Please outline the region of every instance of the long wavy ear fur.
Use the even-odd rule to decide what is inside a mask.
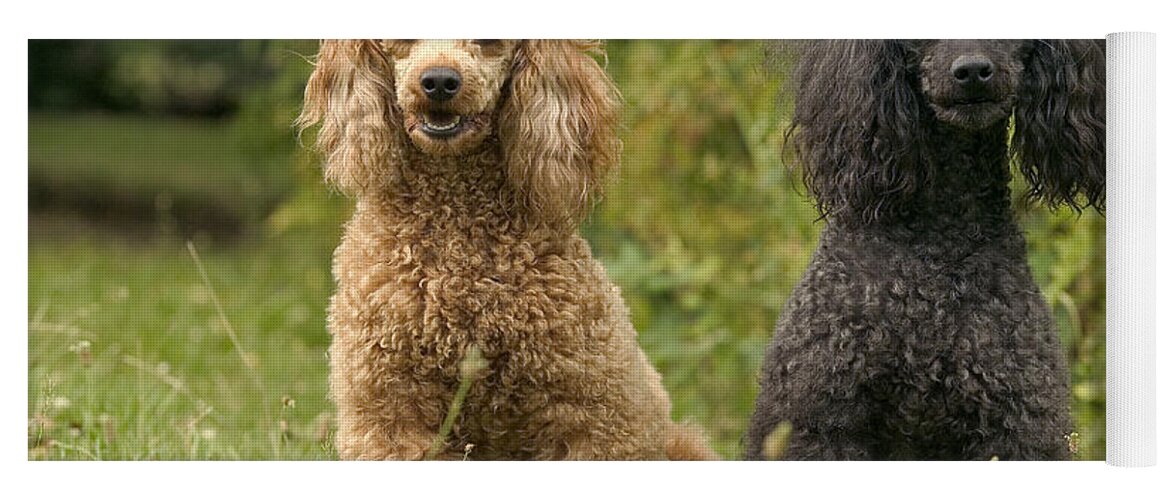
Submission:
[[[1105,98],[1105,49],[1103,40],[1037,40],[1027,62],[1020,86],[1015,115],[1015,129],[1012,146],[1022,172],[1032,188],[1028,196],[1054,207],[1065,203],[1078,210],[1091,206],[1101,211],[1105,209],[1105,133],[1106,121]]]
[[[393,106],[394,81],[392,64],[374,40],[325,40],[321,44],[314,70],[305,89],[304,108],[296,123],[300,132],[320,122],[315,146],[325,157],[324,178],[347,194],[356,195],[383,188],[398,177],[403,153],[403,132]]]
[[[822,215],[844,224],[865,224],[899,211],[910,195],[929,181],[930,168],[921,152],[921,99],[905,44],[896,40],[826,40],[804,42],[796,72],[798,87],[793,121],[786,135],[786,145],[796,153],[796,159],[803,167],[803,181]]]
[[[518,48],[508,96],[501,111],[499,131],[509,179],[533,211],[556,220],[580,220],[600,192],[604,178],[619,162],[621,147],[617,134],[617,127],[620,98],[615,86],[590,53],[600,52],[600,43],[568,40],[526,40]]]

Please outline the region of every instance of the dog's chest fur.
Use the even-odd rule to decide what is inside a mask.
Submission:
[[[475,384],[462,413],[467,423],[486,428],[510,428],[513,421],[559,397],[561,380],[581,380],[591,361],[605,352],[613,326],[606,324],[621,304],[601,265],[592,258],[587,243],[572,231],[557,229],[523,214],[509,195],[508,183],[494,169],[477,166],[445,176],[431,172],[412,180],[399,192],[360,200],[335,256],[334,270],[338,288],[333,310],[355,315],[360,328],[340,331],[335,318],[334,335],[362,335],[385,370],[425,383],[442,385],[452,394],[459,381],[459,364],[471,345],[481,349],[490,366]]]
[[[1039,322],[1048,318],[1047,308],[1025,262],[1023,237],[1014,231],[996,237],[982,244],[962,247],[952,246],[939,235],[925,235],[921,244],[894,241],[882,233],[836,232],[831,230],[826,234],[807,278],[824,284],[834,282],[841,284],[835,302],[845,324],[856,324],[862,337],[876,336],[871,347],[881,350],[890,364],[933,363],[933,359],[972,355],[979,349],[1003,350],[1010,347],[1003,342],[1015,338],[1010,331],[1022,322]]]

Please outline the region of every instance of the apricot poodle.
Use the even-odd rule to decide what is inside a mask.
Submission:
[[[329,307],[331,390],[338,412],[337,450],[343,459],[423,459],[437,435],[459,383],[459,363],[474,345],[483,353],[488,369],[473,383],[443,450],[442,458],[511,459],[715,459],[699,430],[670,421],[670,401],[659,376],[640,348],[621,295],[575,229],[621,155],[616,130],[620,98],[612,82],[591,55],[600,52],[600,44],[576,41],[434,40],[324,41],[306,92],[300,128],[320,123],[316,146],[325,157],[324,178],[356,199],[356,207],[333,259],[337,290]]]

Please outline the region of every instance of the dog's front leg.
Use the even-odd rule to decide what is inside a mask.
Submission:
[[[420,460],[425,458],[435,439],[441,423],[441,405],[429,405],[426,401],[443,401],[443,397],[423,398],[418,395],[429,392],[416,384],[395,384],[391,387],[374,388],[364,391],[359,387],[343,388],[335,393],[338,409],[338,431],[335,443],[340,458],[350,460]]]
[[[358,342],[348,342],[349,338],[337,336],[331,350],[331,391],[337,407],[338,428],[335,444],[340,458],[354,460],[420,460],[425,458],[440,428],[452,392],[446,384],[423,380],[406,370],[393,368],[386,358],[374,355],[357,347],[366,345]]]

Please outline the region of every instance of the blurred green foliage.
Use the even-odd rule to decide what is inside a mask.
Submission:
[[[233,95],[230,118],[215,125],[225,157],[195,169],[159,160],[168,173],[133,174],[132,158],[100,165],[119,185],[153,177],[175,189],[206,185],[208,172],[224,172],[223,185],[200,188],[210,203],[253,188],[274,193],[278,201],[263,210],[252,239],[209,248],[208,269],[255,365],[268,393],[256,396],[244,375],[251,370],[233,354],[206,299],[197,298],[201,283],[180,241],[166,238],[130,245],[111,242],[110,236],[69,237],[63,246],[58,232],[30,240],[30,449],[53,458],[91,458],[99,448],[118,458],[318,458],[329,455],[314,432],[326,420],[324,309],[329,292],[328,259],[351,204],[321,183],[318,159],[298,145],[290,124],[297,113],[315,42],[258,42],[223,50],[227,61],[245,52],[264,74],[253,79],[220,76],[218,95]],[[607,68],[625,96],[623,166],[582,230],[623,292],[645,350],[662,373],[675,404],[675,417],[702,423],[726,458],[739,457],[740,438],[752,410],[760,360],[784,301],[807,264],[821,226],[792,176],[780,167],[780,147],[792,100],[785,87],[786,59],[777,59],[766,71],[762,49],[755,41],[621,41],[609,42]],[[1030,265],[1057,318],[1073,372],[1073,399],[1082,459],[1102,460],[1104,453],[1105,222],[1102,216],[1022,206],[1018,218],[1030,244]],[[149,363],[165,362],[195,395],[219,408],[217,426],[240,445],[191,449],[182,425],[200,412],[175,391],[143,394],[143,370],[127,366],[119,356],[129,353]],[[30,136],[30,158],[103,158],[80,144]],[[104,414],[138,433],[139,440],[110,447],[95,419]],[[271,415],[283,412],[282,395],[297,399],[297,412],[287,417],[289,431],[275,431],[263,412],[238,400],[247,393]],[[197,134],[164,127],[171,135],[153,139],[160,151],[178,151]],[[64,445],[53,448],[33,438],[35,422],[61,420],[47,436]],[[71,348],[83,339],[92,344],[94,360],[84,368]],[[74,404],[54,413],[47,387]],[[126,290],[132,301],[109,302],[108,290]],[[68,325],[72,334],[52,333],[44,325]],[[165,431],[142,425],[143,420],[180,429]],[[32,215],[32,230],[53,224]],[[134,127],[117,127],[134,143]],[[240,89],[227,81],[252,82],[245,92]],[[168,108],[143,105],[145,115]],[[47,159],[29,169],[53,168]]]
[[[29,40],[29,104],[31,108],[54,110],[98,110],[207,117],[224,117],[239,109],[242,100],[260,84],[271,79],[280,67],[271,63],[272,46],[281,42],[252,40]]]
[[[151,202],[161,211],[177,205],[195,205],[215,208],[241,221],[258,222],[292,192],[295,183],[287,171],[294,144],[263,148],[267,130],[171,117],[145,119],[131,115],[38,113],[30,115],[29,132],[30,195],[33,206],[77,202],[55,196],[55,191],[90,197],[107,205],[122,203],[132,204],[139,199]]]

